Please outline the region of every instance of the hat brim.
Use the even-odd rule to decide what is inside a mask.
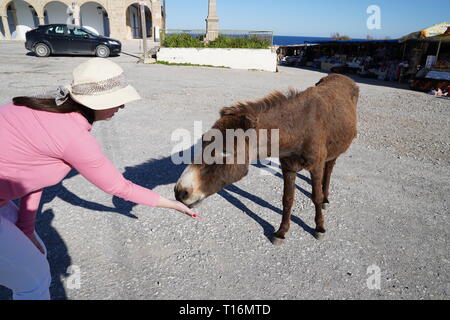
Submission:
[[[70,95],[72,99],[81,104],[91,109],[96,110],[104,110],[120,106],[141,99],[140,95],[137,92],[130,84],[126,87],[113,92],[95,96],[93,95],[79,95],[73,94],[70,89]]]

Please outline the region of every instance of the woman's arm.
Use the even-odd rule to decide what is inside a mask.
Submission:
[[[36,213],[39,207],[40,202],[42,194],[42,190],[38,190],[29,194],[25,196],[20,199],[20,203],[18,215],[18,219],[16,225],[26,236],[30,238],[34,236],[35,226]]]
[[[38,190],[29,194],[25,196],[20,199],[20,204],[17,216],[17,220],[16,225],[30,240],[37,248],[41,253],[45,253],[44,249],[40,243],[36,238],[35,233],[35,224],[36,214],[39,207],[42,194],[42,190]]]
[[[63,153],[63,160],[67,162],[89,181],[105,192],[129,201],[153,207],[156,206],[160,197],[156,192],[137,185],[125,179],[119,171],[102,151],[100,146],[93,136],[88,131],[86,134],[73,138]]]
[[[89,181],[107,193],[111,194],[129,201],[153,207],[170,208],[189,215],[195,218],[199,217],[188,208],[179,202],[166,199],[162,197],[157,193],[149,189],[139,186],[124,178],[123,176],[102,151],[100,145],[90,133],[87,132],[82,136],[77,137],[70,142],[63,153],[63,159],[73,167]]]

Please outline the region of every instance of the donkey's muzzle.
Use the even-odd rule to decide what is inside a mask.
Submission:
[[[175,197],[177,201],[183,202],[187,198],[188,194],[188,192],[182,188],[178,188],[177,185],[174,190],[175,194]]]

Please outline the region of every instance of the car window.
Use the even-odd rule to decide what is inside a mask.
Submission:
[[[70,32],[71,35],[83,37],[88,34],[87,32],[81,29],[73,28],[75,29],[71,29]]]
[[[63,35],[64,35],[65,31],[66,28],[63,26],[51,26],[53,27],[49,27],[47,31],[48,34]]]
[[[60,26],[56,26],[58,27],[55,27],[55,33],[58,34],[63,35],[65,32],[65,27]]]

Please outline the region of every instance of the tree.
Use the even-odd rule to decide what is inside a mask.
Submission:
[[[345,35],[340,35],[339,32],[338,32],[331,34],[331,38],[334,40],[351,40],[351,38],[349,36]]]

